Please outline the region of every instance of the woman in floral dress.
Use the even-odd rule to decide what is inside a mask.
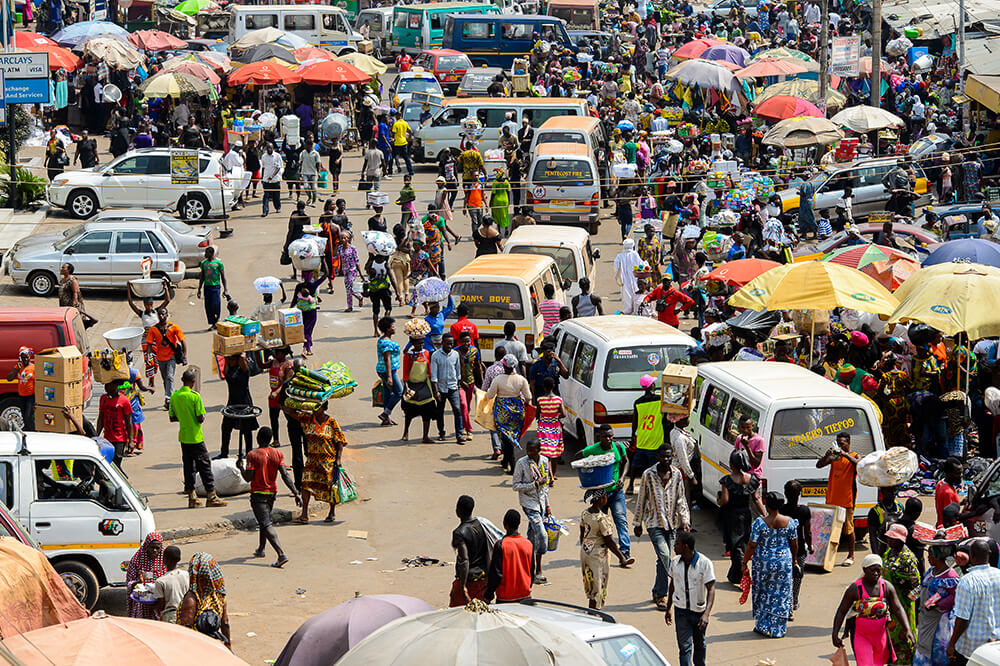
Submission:
[[[408,302],[411,307],[410,315],[414,316],[418,300],[415,285],[425,278],[438,275],[436,267],[433,263],[430,255],[420,241],[413,241],[413,249],[410,255],[410,266],[409,281],[410,285]]]
[[[947,655],[947,646],[954,629],[955,620],[954,603],[960,575],[944,561],[954,555],[955,547],[949,544],[929,546],[927,553],[930,566],[926,572],[921,587],[916,650],[914,656],[913,666],[949,666],[950,661]]]
[[[556,480],[557,476],[556,472],[559,459],[564,449],[562,434],[561,418],[565,415],[562,399],[554,393],[555,384],[553,377],[546,377],[543,382],[544,395],[538,397],[537,433],[542,455],[549,458],[552,472],[552,481]]]
[[[754,632],[768,637],[779,638],[786,635],[788,618],[792,612],[792,597],[793,569],[798,549],[798,521],[778,513],[785,502],[782,494],[771,491],[765,495],[766,517],[757,517],[752,524],[750,538],[743,560],[743,573],[748,573],[748,563],[753,560],[752,587],[752,602],[755,621]]]
[[[341,231],[340,263],[341,271],[344,276],[347,305],[346,312],[353,312],[352,298],[357,298],[359,307],[363,305],[362,296],[354,291],[354,286],[360,275],[360,265],[357,251],[352,244],[352,232],[348,230]]]
[[[310,498],[330,504],[329,512],[324,521],[333,522],[335,515],[336,498],[335,489],[339,479],[339,470],[343,447],[347,444],[345,436],[334,418],[326,413],[329,404],[323,403],[314,413],[295,410],[285,410],[289,415],[299,421],[305,440],[306,463],[304,467],[301,487],[302,499],[302,510],[300,516],[295,519],[296,523],[304,524],[308,522],[308,509]]]
[[[434,270],[434,275],[440,275],[443,258],[442,232],[436,223],[437,215],[433,221],[429,215],[424,221],[424,229],[426,241],[424,245],[425,250],[429,256],[430,263]]]
[[[580,555],[584,589],[590,608],[600,609],[605,602],[610,569],[608,555],[609,551],[617,555],[621,568],[626,568],[634,562],[634,558],[626,558],[620,550],[615,538],[616,530],[611,516],[601,510],[607,503],[606,491],[602,489],[591,489],[586,492],[584,498],[591,505],[581,514],[580,533],[581,550]]]
[[[908,534],[906,527],[898,522],[886,529],[884,539],[888,547],[883,557],[884,578],[893,585],[908,622],[910,632],[914,637],[917,633],[916,622],[916,607],[911,595],[922,583],[916,557],[905,544]],[[894,664],[912,664],[914,653],[914,647],[907,639],[907,627],[901,626],[897,619],[890,619],[888,626],[888,632],[895,655]]]

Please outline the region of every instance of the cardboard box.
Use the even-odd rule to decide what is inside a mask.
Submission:
[[[260,322],[260,329],[259,333],[260,337],[266,340],[272,340],[281,337],[281,327],[277,321],[271,320]]]
[[[697,368],[693,366],[676,364],[668,364],[664,369],[661,376],[661,412],[668,414],[690,415],[694,405],[694,385],[698,375]]]
[[[241,334],[241,326],[237,323],[226,321],[219,321],[216,325],[216,333],[221,336],[228,337],[236,336]]]
[[[83,405],[83,396],[82,381],[62,383],[43,381],[35,381],[35,397],[36,405],[47,407],[74,407]]]
[[[282,309],[277,312],[279,325],[283,326],[291,326],[302,325],[302,311],[297,308],[289,308],[287,309]]]
[[[241,332],[245,337],[253,337],[257,335],[260,331],[261,327],[260,323],[256,321],[250,321],[243,324]]]
[[[82,381],[82,355],[74,345],[43,350],[36,356],[35,365],[35,379],[56,382]]]
[[[225,356],[233,355],[243,352],[245,348],[245,339],[243,335],[227,336],[222,336],[217,333],[213,333],[213,351],[218,354]]]
[[[66,434],[76,432],[74,425],[62,412],[62,407],[44,407],[36,403],[34,419],[35,427],[36,431],[41,432],[59,433]],[[82,406],[75,406],[70,408],[70,411],[77,420],[82,423],[83,415],[83,410]]]
[[[288,326],[281,326],[281,337],[286,345],[301,343],[305,343],[304,326],[300,325]]]

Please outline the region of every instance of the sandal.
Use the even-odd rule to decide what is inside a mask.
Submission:
[[[289,559],[287,556],[282,556],[271,565],[274,568],[283,568],[284,565],[288,563]]]
[[[308,523],[308,518],[300,516],[295,518],[290,521],[297,524],[303,524],[303,525]]]

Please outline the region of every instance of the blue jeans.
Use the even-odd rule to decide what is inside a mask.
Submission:
[[[318,176],[314,174],[308,175],[303,173],[300,177],[303,182],[303,186],[306,193],[307,199],[310,202],[315,203],[318,197],[317,188],[317,182]]]
[[[393,409],[399,402],[402,397],[403,387],[396,370],[392,370],[387,372],[377,373],[382,382],[384,399],[383,413],[390,416]]]
[[[392,162],[395,164],[397,171],[402,171],[399,163],[401,157],[405,162],[407,173],[412,176],[414,172],[408,145],[398,146],[393,145],[392,154]]]
[[[674,608],[674,620],[679,651],[679,666],[706,666],[706,651],[705,632],[698,627],[702,613],[680,608]]]
[[[164,387],[164,397],[168,401],[174,389],[174,380],[176,368],[176,362],[174,358],[164,361],[158,362],[160,372]]]
[[[657,527],[647,529],[647,531],[657,557],[655,578],[652,593],[654,600],[668,595],[669,588],[668,571],[673,551],[675,539],[675,531]]]
[[[453,413],[455,425],[455,434],[457,438],[463,431],[461,400],[458,387],[447,391],[439,389],[441,399],[438,405],[437,421],[439,434],[443,438],[445,434],[444,421],[445,404],[450,402]]]
[[[962,432],[952,437],[946,437],[945,442],[945,448],[948,456],[963,459],[964,455],[964,432]]]
[[[534,552],[536,556],[545,554],[547,551],[547,534],[544,525],[544,517],[540,511],[527,508],[523,506],[521,508],[528,520],[528,524],[526,532],[526,537],[532,544],[534,548]]]
[[[630,542],[627,517],[625,496],[623,490],[620,488],[607,494],[609,508],[617,531],[619,548],[625,554],[630,553]]]
[[[209,285],[205,284],[203,288],[204,305],[207,321],[210,326],[214,326],[219,321],[221,312],[221,285]]]

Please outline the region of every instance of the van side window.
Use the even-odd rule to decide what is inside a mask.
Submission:
[[[436,117],[432,122],[432,126],[456,126],[460,124],[462,120],[468,116],[469,108],[451,108]]]
[[[115,502],[115,485],[97,463],[88,459],[38,459],[36,465],[37,499],[41,501],[93,501],[112,511],[130,508],[126,505],[118,507]]]
[[[245,20],[246,27],[248,31],[270,27],[278,27],[278,18],[276,14],[247,14]]]
[[[565,367],[571,367],[575,350],[577,345],[578,339],[574,336],[572,334],[566,333],[563,337],[558,351],[559,357]]]
[[[442,30],[443,26],[442,22],[446,15],[438,12],[428,14],[429,26],[430,30]]]
[[[550,118],[561,116],[578,116],[576,108],[566,109],[550,109],[540,108],[534,110],[534,114],[533,123],[542,124]]]
[[[284,30],[289,31],[310,31],[315,29],[315,17],[310,14],[290,14],[283,17]],[[324,22],[326,22],[326,17],[335,17],[335,14],[324,15]],[[333,29],[332,23],[327,29]]]
[[[542,281],[539,279],[532,284],[529,289],[533,314],[534,316],[538,315],[540,311],[539,306],[544,294]]]
[[[495,35],[495,24],[491,21],[469,21],[462,24],[462,38],[467,39],[493,39]]]
[[[755,408],[750,406],[738,399],[733,399],[727,420],[723,435],[726,442],[734,444],[739,435],[739,421],[744,415],[748,415],[753,421],[757,430],[760,417],[759,411]]]
[[[501,28],[502,39],[505,41],[516,40],[522,40],[520,41],[530,40],[532,32],[530,26],[524,23],[502,23]]]
[[[586,386],[591,386],[597,355],[597,351],[595,347],[587,343],[581,343],[577,352],[573,368],[573,378]]]
[[[395,28],[406,29],[408,20],[410,13],[406,12],[399,12],[397,11],[393,18],[393,24]]]
[[[708,388],[702,409],[701,420],[701,424],[716,434],[721,434],[724,418],[729,400],[730,396],[724,391],[717,386],[712,385]]]
[[[862,457],[874,451],[874,437],[867,414],[863,409],[852,407],[804,408],[782,409],[775,415],[770,440],[768,457],[772,460],[817,459],[834,445],[837,434],[848,433],[851,437],[851,449]]]
[[[0,499],[8,509],[13,509],[13,472],[11,463],[7,462],[0,462]]]
[[[478,113],[479,118],[484,127],[493,128],[500,128],[506,120],[506,115],[510,109],[500,108],[489,108],[487,109],[481,109]]]

